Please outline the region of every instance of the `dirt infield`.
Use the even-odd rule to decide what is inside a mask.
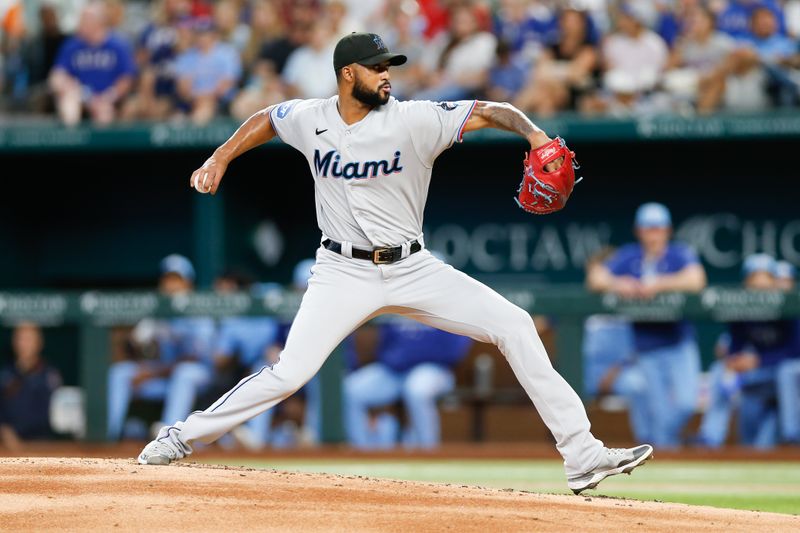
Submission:
[[[199,531],[378,531],[419,532],[436,531],[479,532],[543,531],[554,532],[595,531],[652,531],[656,532],[717,531],[800,531],[800,517],[775,514],[597,497],[541,495],[526,492],[440,484],[397,481],[360,477],[297,473],[180,463],[166,467],[141,466],[129,459],[69,458],[0,458],[0,529],[6,531],[81,530],[145,531],[184,530]]]

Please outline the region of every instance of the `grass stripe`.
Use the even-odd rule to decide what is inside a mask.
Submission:
[[[587,493],[620,496],[645,500],[655,500],[729,508],[800,514],[800,463],[707,462],[654,461],[639,469],[631,476],[616,476],[603,482],[601,490]],[[345,475],[359,475],[394,479],[476,485],[499,488],[511,488],[538,492],[568,494],[561,463],[557,461],[537,460],[397,460],[383,461],[370,458],[363,460],[289,460],[283,459],[274,461],[229,459],[215,463],[307,472],[321,472]]]

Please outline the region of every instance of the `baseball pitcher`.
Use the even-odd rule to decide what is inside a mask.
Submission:
[[[268,107],[249,118],[190,178],[190,185],[199,192],[215,194],[231,160],[276,136],[305,155],[315,184],[316,214],[322,235],[308,287],[278,362],[244,379],[207,409],[162,429],[137,457],[141,464],[167,464],[191,454],[193,441],[208,443],[287,398],[315,375],[334,348],[359,325],[383,313],[399,314],[443,330],[497,345],[553,435],[564,462],[568,485],[576,494],[594,487],[605,477],[633,470],[653,455],[649,444],[629,449],[609,449],[594,437],[581,399],[553,368],[529,314],[484,285],[439,260],[426,250],[422,233],[424,211],[434,160],[467,132],[493,127],[517,133],[531,144],[517,196],[518,205],[529,212],[541,214],[561,210],[572,192],[577,164],[562,138],[551,139],[521,112],[509,104],[478,101],[435,102],[425,101],[398,101],[391,96],[390,67],[405,64],[406,56],[389,52],[378,34],[354,33],[342,38],[335,47],[333,62],[339,94],[327,99],[292,100]]]

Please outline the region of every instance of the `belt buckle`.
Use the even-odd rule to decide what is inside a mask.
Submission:
[[[393,262],[393,254],[391,248],[377,248],[372,251],[372,262],[375,264],[387,264]],[[380,256],[384,253],[387,254],[385,259]]]

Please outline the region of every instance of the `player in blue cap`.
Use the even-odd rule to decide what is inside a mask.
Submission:
[[[672,217],[667,207],[660,203],[650,202],[642,205],[636,210],[634,228],[637,242],[623,246],[602,265],[592,270],[587,282],[591,290],[614,293],[629,298],[651,298],[662,292],[698,292],[706,286],[706,274],[695,251],[685,244],[671,241],[672,231]],[[699,391],[700,369],[700,355],[693,327],[686,321],[671,322],[633,322],[634,347],[639,366],[647,382],[647,400],[651,427],[644,430],[658,447],[677,447],[682,443],[681,433],[686,423],[696,410]]]

